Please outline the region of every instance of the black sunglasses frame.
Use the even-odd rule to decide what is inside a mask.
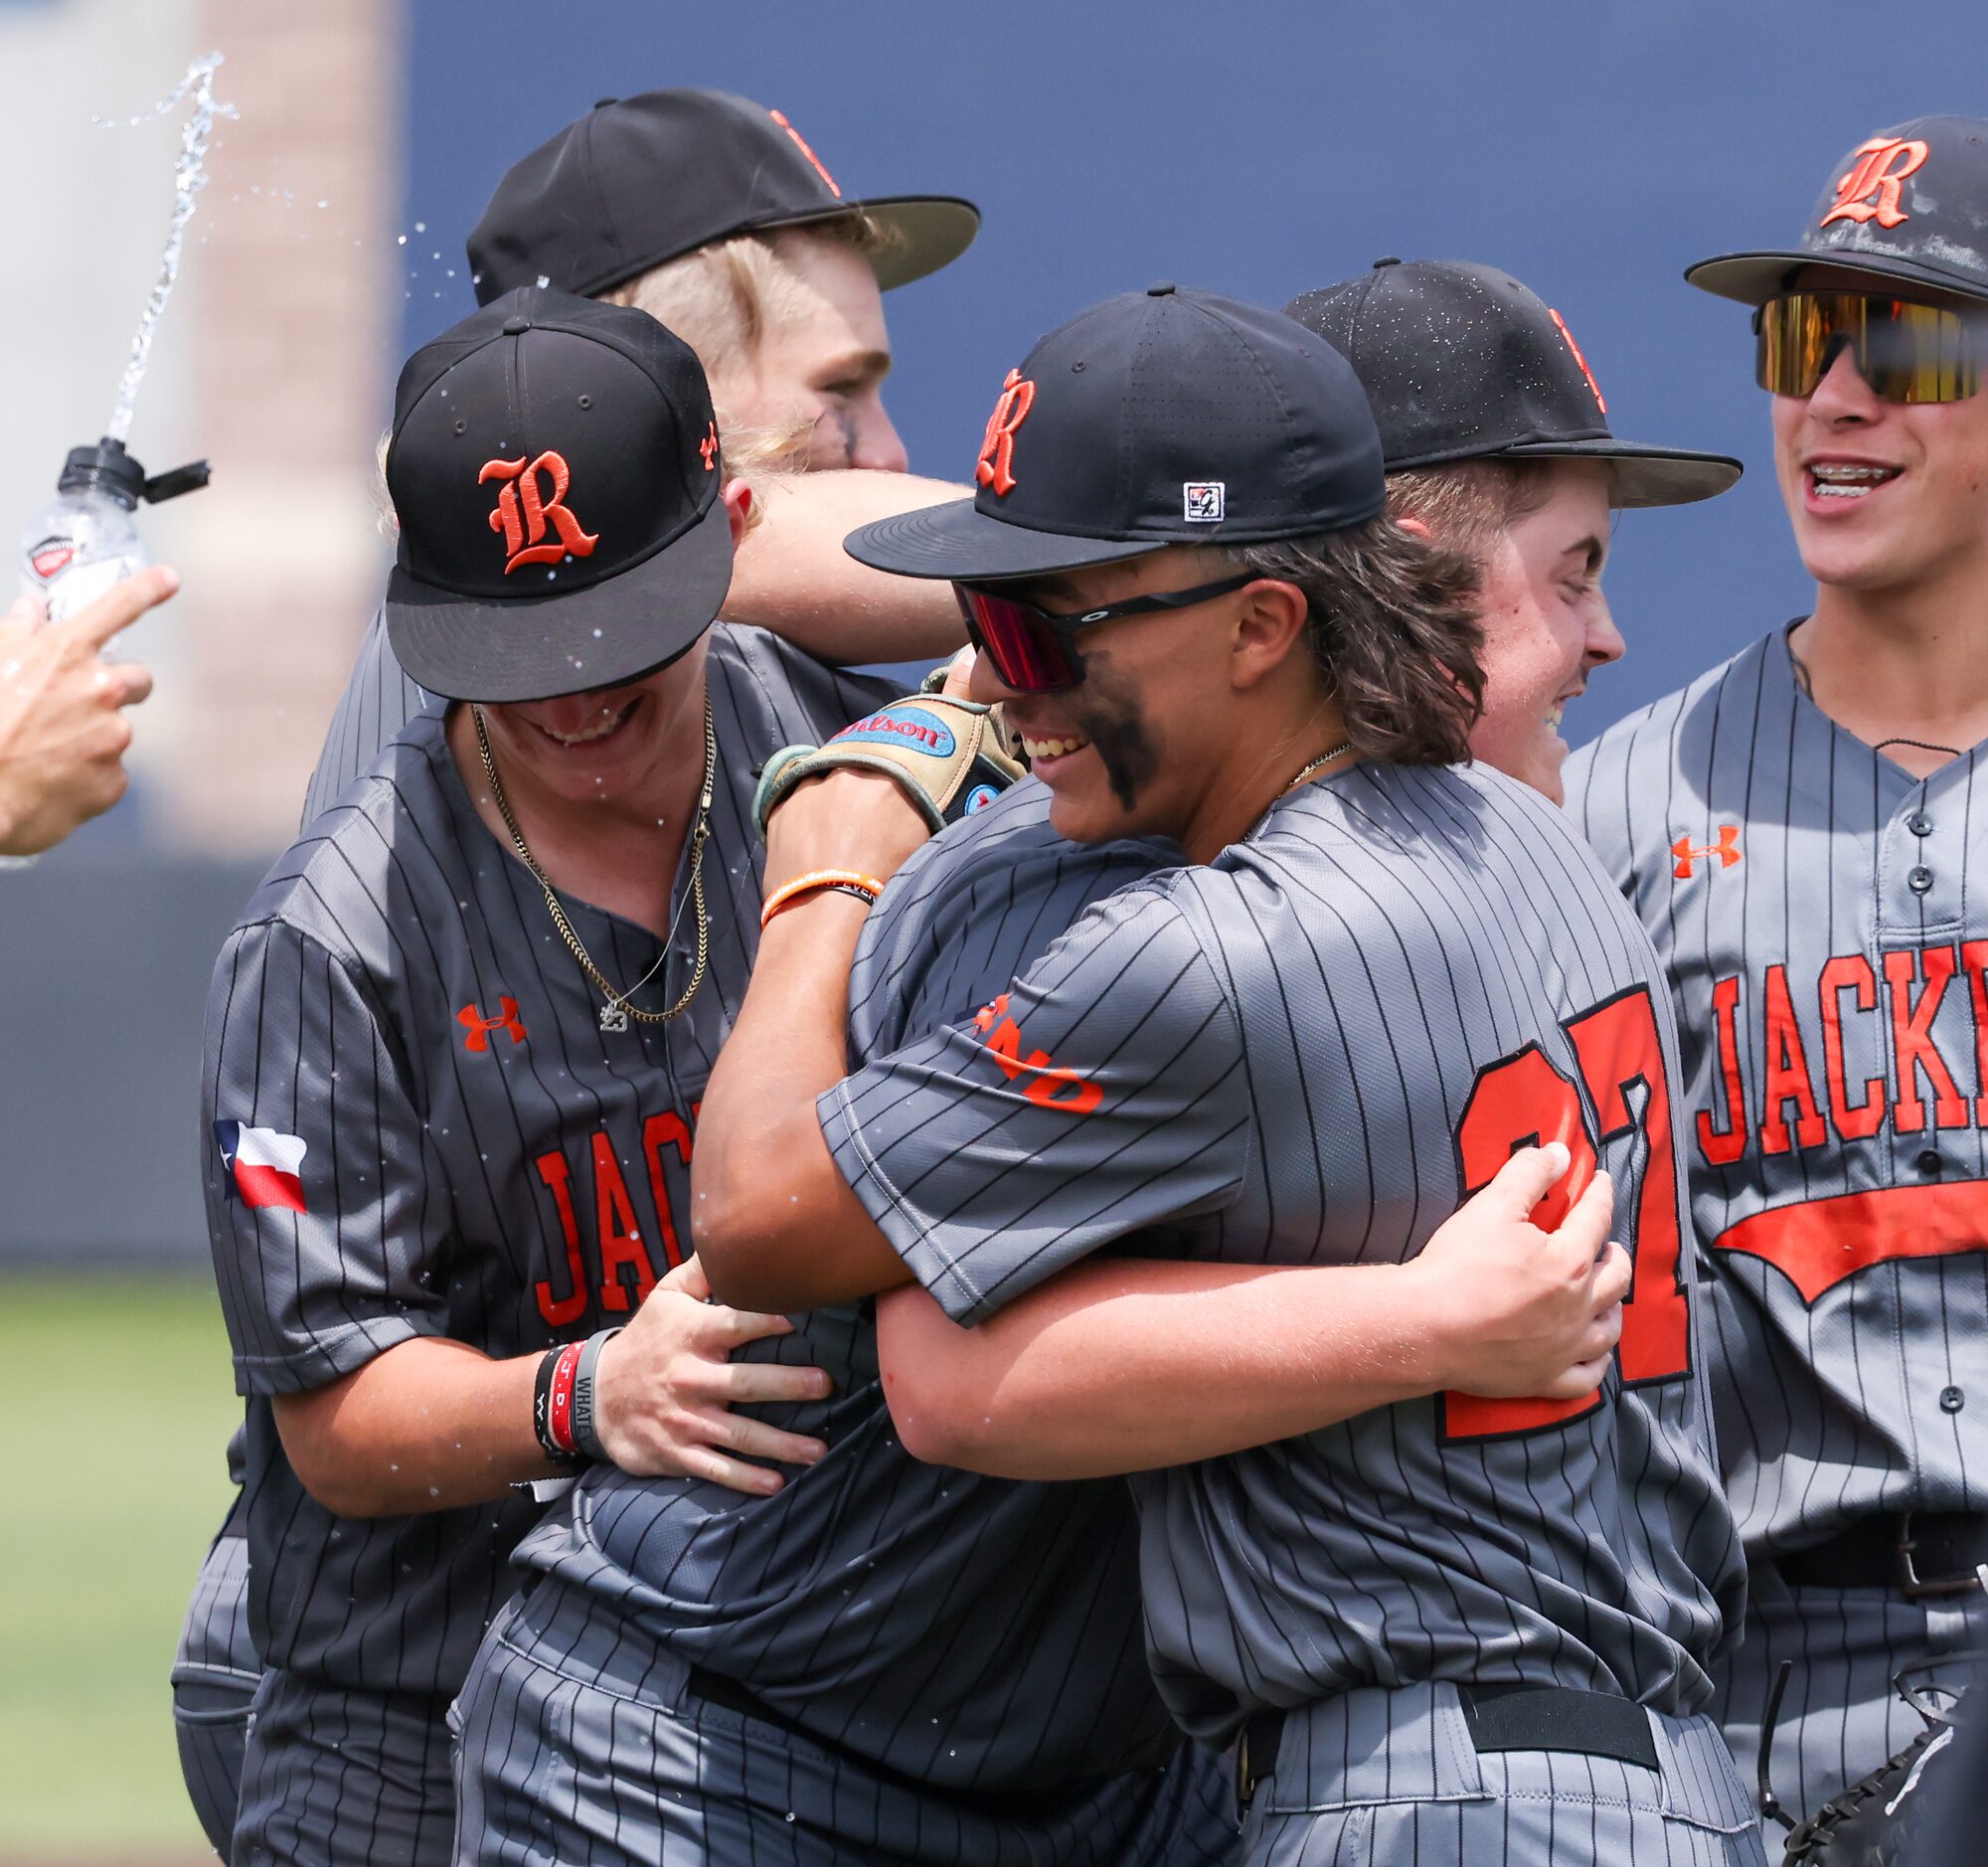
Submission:
[[[1157,593],[1074,614],[1058,615],[989,586],[955,583],[952,588],[975,651],[986,655],[1002,683],[1019,694],[1063,691],[1082,683],[1084,662],[1075,640],[1077,631],[1109,620],[1188,607],[1240,590],[1257,580],[1257,574],[1244,572],[1213,583],[1173,592]],[[998,652],[987,642],[969,600],[976,595],[992,598],[1023,612],[1054,639],[1074,673],[1070,679],[1048,685],[1015,683],[1001,666]]]

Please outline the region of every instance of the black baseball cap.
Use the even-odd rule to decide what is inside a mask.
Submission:
[[[385,473],[401,530],[385,607],[389,638],[402,667],[422,686],[447,698],[496,702],[547,698],[632,680],[681,655],[713,621],[730,585],[733,547],[721,486],[718,435],[703,370],[692,349],[645,312],[530,287],[482,308],[416,352],[401,373]]]
[[[1835,164],[1796,247],[1779,251],[1732,254],[1700,261],[1686,270],[1686,281],[1713,294],[1757,306],[1791,289],[1798,272],[1817,266],[1853,277],[1817,280],[1825,289],[1840,284],[1866,291],[1901,285],[1988,300],[1988,120],[1926,115],[1867,138]]]
[[[902,285],[942,267],[963,253],[977,234],[980,215],[971,202],[947,196],[892,196],[849,200],[785,114],[731,93],[683,87],[603,100],[507,171],[466,244],[479,303],[543,279],[575,293],[593,296],[665,261],[722,239],[866,214],[890,237],[868,259],[882,289]]]
[[[1611,433],[1601,390],[1565,321],[1526,286],[1502,271],[1471,262],[1383,259],[1357,278],[1300,295],[1285,312],[1348,357],[1372,402],[1390,471],[1476,459],[1582,458],[1605,461],[1614,468],[1611,502],[1619,508],[1679,504],[1711,498],[1739,481],[1742,464],[1731,457],[1620,440]]]
[[[1038,575],[1130,558],[1174,544],[1238,544],[1304,536],[1353,527],[1379,517],[1386,503],[1382,452],[1367,398],[1343,356],[1286,317],[1232,299],[1162,283],[1095,304],[1040,340],[1019,369],[1009,371],[981,443],[975,497],[888,518],[852,533],[844,547],[861,562],[900,575],[973,582]]]

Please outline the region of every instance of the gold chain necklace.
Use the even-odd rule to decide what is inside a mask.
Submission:
[[[1318,756],[1299,768],[1281,789],[1278,796],[1286,795],[1324,765],[1354,750],[1353,741],[1347,740],[1338,746]]]
[[[697,944],[693,977],[678,1002],[663,1011],[647,1011],[629,1002],[633,992],[640,989],[665,961],[681,913],[681,902],[671,921],[661,954],[645,976],[624,992],[616,989],[598,969],[574,930],[551,883],[528,846],[496,771],[481,706],[470,705],[480,759],[493,797],[521,860],[541,886],[553,921],[587,977],[607,998],[597,1016],[602,1032],[625,1032],[630,1017],[646,1023],[666,1023],[685,1011],[697,993],[706,973],[708,953],[708,921],[701,869],[703,849],[710,836],[709,817],[714,792],[717,751],[711,703],[707,695],[704,713],[705,764],[698,812],[691,839],[692,898],[695,904]]]

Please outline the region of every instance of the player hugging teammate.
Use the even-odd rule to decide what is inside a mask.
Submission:
[[[389,473],[405,532],[389,612],[340,716],[351,746],[428,708],[264,884],[217,972],[207,1090],[217,1258],[247,1388],[259,1692],[234,1859],[881,1862],[1757,1861],[1759,1829],[1707,1703],[1747,1765],[1785,1657],[1775,1786],[1808,1814],[1912,1734],[1886,1675],[1980,1635],[1988,1519],[1967,1477],[1981,1328],[1968,1013],[1988,1024],[1962,882],[1987,692],[1954,642],[1988,567],[1976,371],[1983,126],[1932,118],[1871,140],[1843,165],[1799,251],[1708,261],[1697,281],[1760,305],[1760,372],[1816,613],[1614,732],[1569,768],[1575,808],[1634,915],[1559,813],[1562,709],[1621,646],[1598,591],[1611,507],[1683,502],[1730,485],[1737,463],[1617,440],[1560,316],[1487,267],[1391,262],[1272,314],[1167,285],[1099,305],[1044,340],[1001,388],[968,498],[865,526],[838,574],[820,543],[912,497],[769,494],[849,647],[878,607],[928,639],[950,584],[976,648],[970,700],[904,701],[715,616],[746,516],[695,357],[640,311],[516,292],[410,363]],[[698,238],[847,216],[812,151],[744,101],[678,91],[598,110],[514,171],[491,214],[558,247],[565,157],[583,144],[646,213],[633,147],[775,152],[792,185]],[[904,464],[873,421],[869,383],[815,421],[849,463]],[[1037,768],[1012,792],[983,703],[1000,703]],[[1708,1381],[1751,1574],[1743,1646],[1740,1547],[1713,1463]],[[586,829],[591,776],[648,814]],[[584,1466],[543,1522],[518,1482]],[[686,1434],[682,1358],[714,1377]],[[618,213],[567,256],[580,277]]]

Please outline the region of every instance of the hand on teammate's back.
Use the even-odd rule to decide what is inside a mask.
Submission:
[[[1569,1151],[1558,1142],[1517,1152],[1492,1180],[1438,1229],[1408,1269],[1425,1281],[1435,1360],[1447,1389],[1490,1398],[1579,1399],[1599,1386],[1621,1330],[1621,1304],[1630,1284],[1632,1267],[1627,1252],[1606,1237],[1613,1215],[1613,1185],[1608,1175],[1598,1172],[1556,1231],[1543,1233],[1529,1218],[1536,1205],[1568,1170]]]
[[[132,662],[105,663],[102,652],[115,635],[179,589],[177,573],[155,566],[124,581],[70,618],[41,628],[36,600],[25,596],[0,618],[0,855],[32,855],[57,845],[82,823],[109,809],[123,794],[129,778],[121,763],[133,731],[121,710],[144,700],[153,687],[150,671]]]
[[[637,1476],[699,1476],[741,1491],[771,1495],[784,1482],[778,1473],[745,1461],[749,1457],[807,1466],[819,1460],[827,1449],[821,1441],[785,1432],[730,1410],[746,1405],[822,1399],[830,1392],[829,1377],[818,1368],[729,1359],[733,1350],[755,1340],[792,1333],[787,1317],[738,1310],[709,1301],[710,1287],[694,1256],[655,1285],[626,1328],[602,1349],[595,1380],[597,1433],[615,1464]]]

